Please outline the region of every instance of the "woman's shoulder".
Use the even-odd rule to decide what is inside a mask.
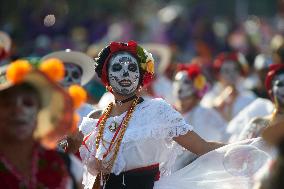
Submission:
[[[154,107],[158,108],[171,107],[172,107],[167,101],[162,98],[154,98],[150,99],[145,99],[144,102],[144,106],[150,106],[152,108],[156,108]]]

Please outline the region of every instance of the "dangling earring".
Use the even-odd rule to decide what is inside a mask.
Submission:
[[[112,91],[112,87],[108,85],[107,87],[106,85],[106,90],[110,92]]]
[[[138,88],[138,92],[141,92],[142,88],[141,84]]]
[[[274,103],[274,109],[272,113],[272,117],[271,120],[272,122],[275,118],[277,113],[278,113],[279,107],[278,99],[277,99],[276,95],[273,95]]]

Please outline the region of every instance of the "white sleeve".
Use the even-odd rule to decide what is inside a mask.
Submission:
[[[163,99],[159,105],[158,105],[156,117],[158,122],[160,122],[161,127],[164,131],[168,131],[167,132],[166,134],[165,132],[166,138],[171,138],[182,135],[186,134],[188,131],[192,131],[193,129],[193,127],[187,123],[182,115],[177,111],[169,104],[165,101]]]

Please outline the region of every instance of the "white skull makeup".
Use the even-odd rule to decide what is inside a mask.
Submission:
[[[140,73],[137,60],[130,54],[126,52],[125,52],[114,55],[111,59],[109,63],[108,74],[109,82],[113,90],[118,93],[122,95],[129,95],[134,93],[137,88],[139,83]]]
[[[173,86],[174,90],[174,96],[179,99],[183,99],[187,97],[189,97],[195,94],[195,89],[192,82],[188,76],[187,72],[185,71],[181,71],[176,74],[175,79]]]
[[[221,67],[220,73],[221,75],[227,83],[232,84],[237,83],[235,82],[239,79],[240,73],[240,71],[237,64],[231,61],[227,61],[229,62],[225,62]]]
[[[273,95],[277,100],[279,104],[284,105],[284,73],[282,73],[280,74],[275,76],[274,80],[273,78],[272,89]]]
[[[64,63],[65,69],[65,73],[64,80],[60,83],[62,83],[63,87],[68,87],[73,84],[77,84],[80,85],[81,83],[82,73],[82,69],[78,65],[71,63]]]
[[[18,136],[14,138],[16,138],[21,140],[25,139],[30,136],[31,136],[36,126],[37,117],[39,109],[39,102],[36,95],[27,91],[23,92],[22,90],[21,92],[17,91],[14,93],[11,92],[15,92],[14,91],[7,93],[5,102],[1,102],[0,107],[1,110],[6,107],[6,112],[5,112],[7,115],[4,114],[4,118],[2,114],[0,117],[1,121],[8,125],[7,129],[8,135],[13,136]]]

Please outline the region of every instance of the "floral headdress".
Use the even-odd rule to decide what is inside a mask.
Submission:
[[[99,53],[98,58],[94,59],[96,60],[96,71],[101,79],[104,85],[108,87],[109,83],[107,73],[107,65],[109,61],[113,54],[120,52],[127,52],[134,56],[138,61],[139,66],[141,69],[143,73],[142,74],[142,80],[141,84],[144,86],[148,84],[149,84],[153,77],[154,73],[154,60],[151,53],[148,52],[137,44],[135,41],[129,41],[128,43],[116,42],[111,42],[110,45],[105,48]]]
[[[77,131],[77,125],[80,117],[73,111],[76,109],[87,99],[87,94],[83,88],[77,85],[73,85],[68,88],[68,93],[62,89],[57,83],[62,80],[65,72],[64,65],[61,60],[53,58],[40,62],[32,62],[26,59],[19,59],[9,64],[6,71],[6,82],[0,84],[0,91],[16,85],[20,85],[23,83],[29,83],[38,90],[41,98],[42,106],[41,115],[39,118],[39,125],[35,132],[35,138],[37,138],[47,147],[54,148],[58,141],[64,136],[62,135]]]
[[[235,63],[239,64],[241,70],[240,70],[242,75],[246,75],[248,71],[248,65],[246,60],[243,54],[236,52],[228,52],[226,53],[224,52],[217,55],[214,61],[213,66],[216,70],[218,73],[220,70],[222,65],[227,61],[231,61]]]
[[[208,89],[208,85],[207,81],[205,77],[202,73],[200,66],[197,64],[191,63],[193,64],[180,64],[177,69],[179,70],[177,71],[186,71],[189,78],[193,83],[193,85],[196,91],[196,95],[200,98],[202,98],[207,91]]]

